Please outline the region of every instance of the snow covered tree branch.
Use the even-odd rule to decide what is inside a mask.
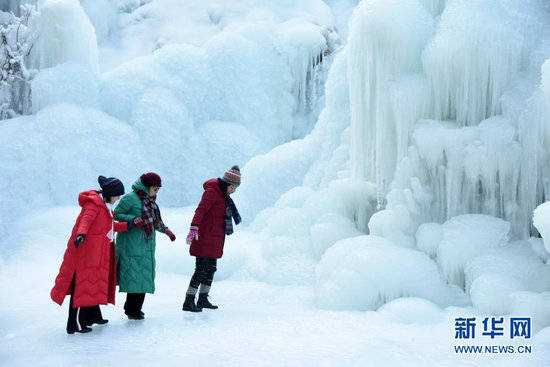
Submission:
[[[32,20],[37,14],[36,6],[30,5],[21,5],[21,17],[17,17],[12,13],[2,13],[2,17],[0,27],[0,119],[12,118],[18,115],[29,113],[31,104],[31,94],[30,81],[36,73],[33,69],[28,68],[30,54],[34,44],[39,34],[29,26]]]

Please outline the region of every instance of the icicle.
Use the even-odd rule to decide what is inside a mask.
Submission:
[[[421,71],[420,57],[422,49],[432,35],[434,26],[432,17],[418,2],[412,1],[405,2],[392,0],[393,1],[364,1],[355,10],[350,26],[348,76],[350,83],[351,120],[352,132],[351,153],[354,178],[376,182],[381,194],[386,192],[386,185],[392,180],[397,161],[397,149],[402,156],[408,143],[410,119],[415,119],[416,112],[406,119],[403,127],[401,109],[405,109],[407,116],[411,111],[409,107],[410,101],[401,106],[392,105],[392,85],[404,73]],[[393,106],[398,110],[397,114],[392,111]],[[394,84],[399,90],[399,83]],[[402,94],[397,90],[396,95]]]
[[[514,9],[510,11],[499,1],[476,0],[472,1],[456,0],[449,2],[441,17],[437,35],[426,48],[423,57],[424,69],[431,88],[433,101],[433,118],[439,120],[456,120],[460,126],[472,126],[487,118],[502,113],[501,96],[513,76],[527,65],[527,57],[537,39],[537,29],[540,29],[540,21],[527,12],[523,14]]]
[[[40,34],[38,45],[38,53],[35,63],[38,68],[48,68],[69,61],[79,62],[87,65],[95,72],[99,72],[97,42],[94,28],[79,2],[76,0],[47,0],[40,4],[40,14],[38,22],[38,26]]]
[[[302,21],[292,20],[282,24],[280,35],[281,39],[279,47],[288,56],[291,74],[294,83],[292,92],[296,99],[295,113],[304,117],[305,122],[303,127],[295,127],[291,138],[304,137],[311,129],[315,121],[307,121],[310,115],[318,116],[317,103],[324,94],[323,82],[328,72],[328,67],[324,67],[323,62],[327,55],[332,53],[339,42],[332,29],[324,28],[312,23],[306,23]]]

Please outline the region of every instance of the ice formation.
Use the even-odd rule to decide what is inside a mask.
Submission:
[[[332,309],[356,309],[361,310],[376,309],[387,302],[400,297],[422,297],[443,306],[454,305],[464,305],[468,303],[467,298],[458,287],[446,285],[440,277],[436,264],[427,256],[421,252],[393,245],[390,241],[380,237],[370,235],[351,238],[338,242],[328,249],[317,267],[317,281],[316,296],[318,305]]]
[[[111,19],[100,19],[89,1],[82,3],[90,19],[75,0],[44,0],[40,24],[45,35],[41,38],[37,62],[41,69],[32,86],[35,114],[0,124],[4,172],[0,186],[7,188],[0,202],[12,215],[21,216],[30,208],[73,203],[75,193],[94,182],[98,172],[118,176],[128,183],[144,170],[156,170],[167,180],[160,203],[178,206],[195,203],[201,192],[200,183],[236,162],[243,166],[243,183],[234,198],[248,227],[230,239],[219,279],[254,279],[277,285],[312,287],[317,305],[325,309],[372,310],[398,322],[427,322],[424,316],[443,317],[437,307],[473,305],[478,312],[497,314],[533,314],[539,329],[549,325],[548,209],[545,204],[535,211],[534,225],[544,240],[528,237],[537,233],[531,224],[533,210],[548,198],[550,122],[550,11],[542,0],[364,0],[355,7],[347,33],[347,44],[340,49],[335,22],[327,5],[321,1],[189,1],[119,2],[118,28]],[[114,35],[122,51],[102,62],[107,71],[98,73],[96,31],[102,44]],[[176,273],[193,267],[188,258],[159,250],[165,266]],[[1,220],[0,234],[9,232],[9,221]],[[18,192],[33,192],[32,200],[19,197]],[[342,0],[340,13],[350,13]],[[181,217],[181,232],[189,219]],[[402,315],[406,304],[413,309]]]
[[[252,200],[261,211],[251,228],[265,232],[271,220],[287,213],[289,224],[297,219],[284,208],[292,208],[292,214],[306,210],[315,201],[322,203],[318,209],[329,213],[322,222],[308,214],[310,233],[301,229],[299,235],[312,243],[310,251],[321,259],[316,268],[316,290],[319,304],[326,308],[357,309],[375,308],[392,298],[405,295],[421,296],[443,304],[417,288],[418,278],[392,282],[385,273],[378,276],[379,283],[367,281],[379,264],[371,264],[372,258],[389,258],[406,268],[408,259],[419,259],[416,276],[435,270],[430,281],[451,284],[462,289],[480,312],[506,314],[519,310],[519,303],[525,309],[536,308],[532,302],[546,292],[550,283],[546,253],[540,242],[528,235],[536,233],[531,222],[533,209],[547,198],[548,166],[547,143],[550,100],[550,61],[543,62],[550,56],[548,10],[541,1],[448,1],[363,1],[355,8],[349,31],[348,44],[337,58],[345,58],[349,100],[344,114],[334,112],[345,108],[333,107],[334,86],[326,82],[326,107],[311,135],[288,146],[289,150],[302,152],[299,159],[285,158],[276,150],[253,160],[245,167],[252,184],[259,182],[262,165],[274,164],[282,175],[267,175],[271,181],[287,176],[286,168],[306,158],[310,139],[322,132],[324,141],[331,141],[321,124],[328,115],[337,116],[343,125],[339,142],[333,144],[328,154],[332,158],[312,159],[301,167],[317,167],[295,170],[289,190],[273,207],[268,207],[282,192]],[[326,195],[333,181],[348,185],[366,184],[369,190],[352,194],[353,202],[369,202],[363,213],[342,209],[342,203]],[[377,239],[372,244],[348,231],[349,223]],[[544,237],[546,222],[542,207],[535,225]],[[339,162],[336,178],[329,162]],[[347,252],[356,254],[353,261],[343,260]],[[251,191],[245,184],[242,200],[247,203],[246,194]],[[335,62],[329,75],[334,74],[339,64]],[[264,254],[264,260],[273,261],[269,254]],[[536,295],[522,299],[529,291]]]
[[[533,202],[540,202],[544,196],[545,156],[543,144],[545,131],[540,128],[547,117],[541,111],[536,83],[528,84],[540,75],[540,48],[544,46],[536,35],[547,31],[542,14],[548,11],[538,1],[525,1],[520,4],[501,1],[467,1],[454,0],[446,2],[440,17],[431,17],[444,2],[438,4],[414,1],[390,2],[365,1],[355,9],[349,40],[351,73],[357,77],[350,79],[352,139],[352,169],[356,177],[377,183],[381,205],[391,209],[402,194],[393,193],[382,199],[394,189],[413,193],[407,205],[416,224],[431,220],[442,221],[463,213],[482,213],[500,217],[512,222],[514,236],[524,236],[530,233],[530,214],[534,208]],[[391,15],[404,17],[400,22],[383,21],[384,15],[391,10]],[[390,56],[394,62],[382,62]],[[368,27],[381,27],[375,32]],[[378,37],[385,37],[383,42],[377,42]],[[526,157],[532,150],[534,157]]]
[[[78,0],[46,0],[39,3],[40,16],[37,25],[40,35],[36,51],[35,63],[38,68],[49,68],[68,61],[83,63],[95,72],[99,71],[98,60],[98,50],[95,29],[87,16]]]
[[[117,173],[128,185],[143,169],[161,172],[168,181],[163,197],[164,205],[178,206],[192,204],[201,196],[203,180],[220,175],[232,164],[244,165],[250,159],[294,138],[302,138],[310,131],[323,103],[323,82],[339,42],[330,10],[323,1],[273,3],[259,0],[242,3],[160,0],[152,2],[119,1],[115,15],[112,1],[43,0],[39,2],[40,17],[36,25],[41,35],[34,49],[33,62],[39,71],[32,85],[32,110],[37,115],[7,122],[3,126],[7,139],[5,164],[11,167],[12,161],[19,161],[21,171],[17,177],[33,176],[42,169],[35,166],[44,156],[52,157],[72,148],[81,163],[77,172],[72,164],[51,169],[76,178],[64,184],[67,190],[55,193],[40,178],[32,191],[43,199],[21,205],[15,196],[2,197],[4,204],[20,213],[42,205],[74,203],[74,193],[96,182],[84,183],[83,179],[96,175],[98,154],[80,138],[83,130],[67,128],[48,111],[55,111],[64,116],[80,116],[81,111],[93,110],[93,126],[109,127],[115,121],[127,127],[133,134],[125,134],[126,142],[135,148],[133,159],[125,159],[124,144],[113,144],[124,136],[107,138],[88,129],[90,141],[98,140],[97,147],[110,157],[114,168],[124,165],[136,167],[133,171],[123,170]],[[51,132],[37,128],[29,138],[35,145],[29,150],[16,140],[18,126],[45,120],[48,116]],[[18,185],[16,177],[0,179],[0,186]],[[61,136],[60,144],[45,145],[51,141],[44,134]],[[2,216],[3,225],[16,219]],[[244,213],[244,217],[251,221],[255,213]]]

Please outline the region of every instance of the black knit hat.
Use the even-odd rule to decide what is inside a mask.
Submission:
[[[119,196],[123,195],[125,191],[123,183],[118,179],[113,177],[107,178],[103,176],[98,176],[98,182],[101,188],[104,197],[110,197]]]

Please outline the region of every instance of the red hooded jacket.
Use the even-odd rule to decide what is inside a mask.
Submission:
[[[217,178],[206,181],[203,185],[204,192],[200,202],[195,212],[191,225],[199,228],[199,239],[192,241],[190,248],[190,254],[193,256],[207,258],[218,258],[222,257],[225,238],[225,224],[226,200]]]
[[[116,272],[115,265],[115,249],[107,235],[113,227],[114,232],[127,231],[127,222],[113,222],[113,214],[107,207],[102,197],[94,190],[79,193],[78,201],[82,209],[77,219],[68,242],[63,261],[51,292],[51,297],[53,301],[61,305],[66,295],[70,295],[73,276],[75,280],[73,307],[95,306],[100,304],[115,303]],[[75,237],[80,234],[86,234],[85,240],[76,248],[74,244]]]

